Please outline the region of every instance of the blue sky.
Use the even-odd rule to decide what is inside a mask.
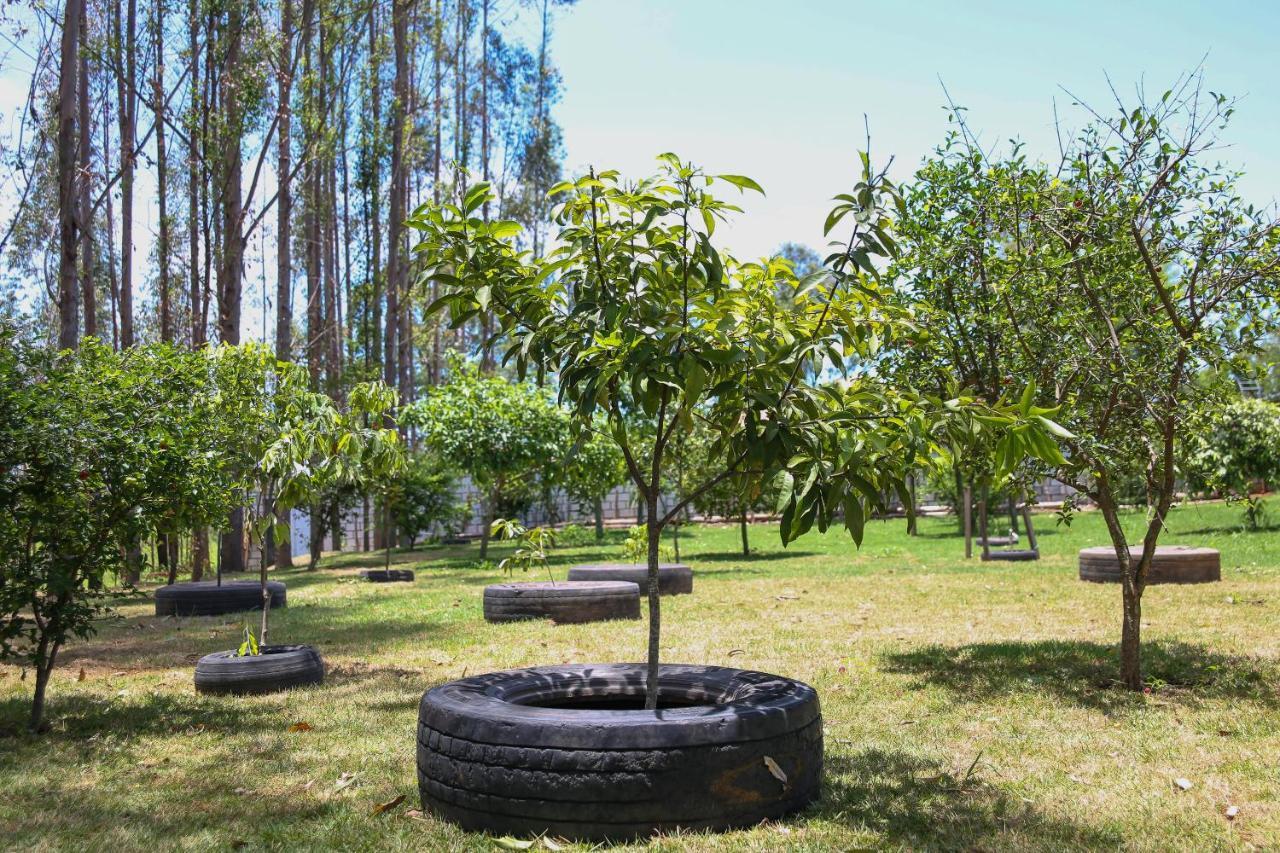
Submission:
[[[1280,2],[961,2],[846,2],[815,0],[788,3],[720,0],[583,0],[558,16],[552,47],[567,89],[556,114],[564,129],[567,169],[614,167],[633,174],[648,173],[660,151],[672,150],[715,171],[749,174],[763,185],[769,197],[746,199],[746,215],[727,232],[726,244],[741,256],[767,253],[787,239],[822,246],[821,226],[829,198],[855,180],[856,151],[864,145],[863,114],[870,120],[875,158],[895,157],[897,178],[905,177],[947,131],[941,78],[985,143],[1020,137],[1034,156],[1054,155],[1053,102],[1067,125],[1079,126],[1082,117],[1060,85],[1099,107],[1111,104],[1106,74],[1126,96],[1139,81],[1158,96],[1176,76],[1205,58],[1206,87],[1242,98],[1225,140],[1224,160],[1247,170],[1246,196],[1257,203],[1271,203],[1280,193]]]

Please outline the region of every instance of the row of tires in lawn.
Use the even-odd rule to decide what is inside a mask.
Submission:
[[[506,834],[543,834],[583,840],[632,839],[675,828],[729,830],[796,812],[819,798],[823,757],[822,717],[817,692],[805,683],[767,673],[719,667],[664,664],[659,669],[657,709],[645,710],[646,672],[643,664],[574,664],[504,671],[449,682],[426,691],[420,703],[416,740],[417,779],[423,808],[466,829]],[[484,618],[492,623],[543,618],[567,624],[639,617],[646,566],[605,564],[573,567],[567,581],[493,584],[484,589]],[[324,661],[310,645],[264,646],[256,657],[222,651],[199,659],[194,677],[197,691],[218,694],[249,694],[322,684]],[[177,584],[157,591],[157,615],[213,615],[263,607],[264,595],[259,583],[238,581],[221,584]],[[1219,555],[1211,549],[1161,547],[1150,570],[1150,583],[1204,582],[1220,579]],[[1097,582],[1119,581],[1119,561],[1109,547],[1080,552],[1080,579]],[[658,590],[663,596],[692,593],[692,569],[679,563],[659,566]],[[392,569],[361,572],[370,583],[414,582],[412,571]],[[270,581],[265,598],[271,608],[288,606],[285,585]]]

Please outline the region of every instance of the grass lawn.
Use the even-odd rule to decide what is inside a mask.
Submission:
[[[753,527],[751,558],[739,555],[737,527],[696,527],[682,538],[682,557],[695,568],[695,594],[664,600],[665,660],[760,669],[806,680],[822,695],[826,733],[826,784],[820,805],[790,820],[725,835],[672,835],[650,842],[660,850],[1005,849],[1121,848],[1147,850],[1276,848],[1280,843],[1280,532],[1242,533],[1238,508],[1204,504],[1177,509],[1164,542],[1207,544],[1223,551],[1223,583],[1148,589],[1143,603],[1149,696],[1132,696],[1113,687],[1120,616],[1120,589],[1077,581],[1075,551],[1107,541],[1099,516],[1084,513],[1069,530],[1039,515],[1042,561],[1030,564],[965,563],[954,520],[924,519],[919,537],[907,538],[902,520],[871,524],[860,552],[842,532],[811,534],[783,551],[772,526]],[[466,674],[547,663],[637,660],[644,654],[644,621],[561,627],[540,623],[488,626],[481,617],[481,588],[502,576],[476,564],[474,546],[394,554],[397,564],[419,570],[413,585],[372,585],[354,577],[369,556],[334,556],[316,572],[278,572],[289,585],[289,607],[273,614],[272,641],[315,643],[330,667],[324,688],[249,699],[199,698],[192,688],[193,661],[202,654],[236,645],[241,618],[154,619],[150,600],[130,602],[90,640],[66,648],[50,687],[50,733],[35,740],[21,733],[31,686],[16,667],[0,667],[0,842],[10,849],[291,849],[492,850],[495,842],[418,814],[413,744],[418,700],[424,688]],[[558,578],[569,563],[619,557],[619,533],[609,545],[557,551]],[[373,807],[404,795],[404,803],[378,816]]]

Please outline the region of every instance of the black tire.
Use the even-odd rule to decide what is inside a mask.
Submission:
[[[643,594],[647,594],[648,584],[648,569],[644,564],[603,564],[581,565],[571,567],[568,573],[568,581],[622,581],[636,583],[640,588]],[[683,564],[659,564],[659,592],[663,595],[686,594],[693,593],[693,575],[690,567]]]
[[[262,609],[261,584],[257,581],[225,581],[219,586],[215,581],[183,582],[157,588],[155,595],[155,615],[160,616],[205,616],[258,610]],[[271,609],[287,607],[286,588],[284,582],[268,581]]]
[[[1038,550],[1030,549],[1019,550],[1015,549],[1002,549],[988,552],[982,556],[982,560],[987,561],[1034,561],[1040,558]]]
[[[722,830],[747,826],[798,811],[818,798],[822,765],[822,720],[817,693],[806,684],[763,673],[708,666],[663,665],[660,675],[662,703],[673,707],[654,711],[609,708],[610,701],[642,706],[645,667],[641,664],[563,666],[506,671],[451,682],[427,691],[420,705],[417,752],[418,775],[422,807],[467,829],[502,834],[546,834],[584,840],[629,839],[678,828]],[[570,700],[582,707],[557,707]]]
[[[1216,582],[1221,580],[1221,565],[1220,552],[1213,548],[1178,546],[1157,546],[1147,576],[1147,584],[1175,583],[1179,584]],[[1112,545],[1081,549],[1079,556],[1079,576],[1081,580],[1093,582],[1121,582],[1122,578],[1118,560]],[[1141,547],[1130,546],[1131,559],[1136,560],[1141,557]]]
[[[980,536],[974,542],[980,547],[985,544],[991,547],[1004,547],[1016,544],[1015,540],[1010,536],[993,536],[984,541]]]
[[[199,693],[220,695],[227,694],[240,695],[270,693],[304,686],[317,685],[323,682],[325,670],[322,658],[312,646],[305,645],[262,646],[260,655],[239,657],[235,651],[218,652],[202,657],[195,666],[195,688]]]
[[[370,569],[360,571],[359,576],[363,579],[375,583],[400,582],[414,582],[415,574],[412,570],[400,569]]]
[[[504,622],[534,619],[550,619],[557,623],[580,623],[621,619],[638,619],[640,615],[640,588],[634,582],[602,581],[587,582],[569,581],[552,584],[547,582],[497,584],[486,587],[484,593],[484,617],[488,622]]]

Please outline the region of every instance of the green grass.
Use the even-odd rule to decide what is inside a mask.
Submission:
[[[664,600],[665,660],[758,668],[807,680],[821,692],[826,728],[826,788],[820,805],[787,821],[727,835],[673,835],[650,842],[660,850],[1005,849],[1123,848],[1148,850],[1274,847],[1280,828],[1280,532],[1242,533],[1237,508],[1207,505],[1178,508],[1163,542],[1209,544],[1223,551],[1223,583],[1148,589],[1143,606],[1150,695],[1130,695],[1114,687],[1119,588],[1081,583],[1074,576],[1077,549],[1107,542],[1098,516],[1084,513],[1069,531],[1040,516],[1042,560],[1031,565],[965,562],[953,519],[923,519],[920,537],[907,538],[901,521],[871,524],[861,552],[842,533],[812,534],[783,551],[772,526],[753,527],[751,558],[737,554],[737,527],[694,527],[682,540],[682,557],[696,568],[695,595]],[[274,614],[271,640],[319,645],[331,670],[324,688],[249,699],[198,697],[191,686],[196,656],[236,645],[243,621],[232,618],[155,619],[148,600],[130,603],[91,640],[68,647],[51,686],[51,732],[35,740],[21,733],[30,683],[13,667],[0,667],[0,836],[13,849],[287,849],[490,850],[494,842],[408,810],[418,808],[413,753],[417,702],[423,690],[444,680],[494,669],[573,661],[637,660],[644,653],[644,622],[561,627],[538,623],[489,626],[481,618],[481,588],[501,576],[476,565],[474,546],[394,555],[420,572],[413,586],[360,584],[354,572],[375,557],[327,558],[318,572],[288,571],[289,607]],[[568,563],[619,557],[619,534],[608,546],[557,551],[558,577]],[[372,807],[402,795],[404,804],[378,817]],[[355,773],[353,785],[335,788],[343,773]],[[1229,804],[1241,809],[1234,822],[1223,817]],[[300,720],[313,730],[288,732]]]

